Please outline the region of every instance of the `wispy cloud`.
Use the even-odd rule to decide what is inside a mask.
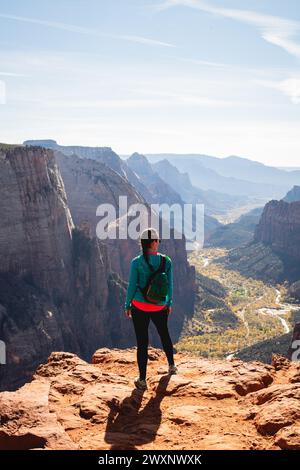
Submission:
[[[0,80],[0,105],[2,104],[6,104],[6,91],[5,82],[4,82]]]
[[[233,67],[229,64],[224,64],[226,63],[207,61],[199,59],[195,59],[180,57],[176,57],[176,59],[182,61],[187,62],[192,64],[197,65],[208,67],[214,67],[218,68]]]
[[[102,32],[95,29],[83,27],[65,23],[49,21],[39,19],[20,16],[0,13],[0,18],[39,25],[70,32],[75,33],[87,35],[97,37],[103,37],[122,40],[137,43],[153,46],[171,47],[175,47],[175,45],[169,43],[154,39],[141,36],[132,35],[112,34]]]
[[[40,104],[43,104],[51,108],[63,108],[72,109],[76,108],[97,109],[124,109],[147,108],[157,108],[183,106],[194,107],[223,108],[237,106],[244,106],[245,104],[237,101],[229,100],[217,99],[201,96],[161,92],[162,93],[155,92],[156,97],[152,97],[148,92],[149,98],[133,99],[108,99],[72,100],[63,100],[39,101]]]
[[[28,75],[20,73],[8,72],[4,72],[0,71],[0,76],[13,77],[28,77]]]
[[[155,7],[157,11],[162,11],[178,5],[185,6],[207,12],[216,15],[242,22],[256,27],[264,40],[283,49],[290,54],[297,57],[300,57],[300,45],[294,38],[300,31],[300,22],[292,20],[248,10],[225,8],[217,6],[205,1],[199,0],[166,0],[166,1]]]
[[[264,75],[285,73],[290,70],[290,68],[278,67],[248,67],[244,65],[238,64],[215,62],[198,59],[189,58],[173,56],[169,56],[173,59],[202,67],[208,68],[225,69],[233,71],[238,71],[247,74],[251,73],[256,74]]]
[[[281,92],[290,99],[292,103],[296,104],[300,104],[300,78],[290,78],[285,80],[279,81],[275,81],[261,80],[256,82],[261,85]]]

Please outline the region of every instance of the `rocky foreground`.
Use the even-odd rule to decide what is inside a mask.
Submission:
[[[61,352],[52,353],[47,363],[39,367],[32,381],[15,392],[4,392],[0,394],[0,449],[122,449],[296,449],[300,450],[300,363],[290,363],[287,359],[275,356],[272,366],[259,363],[244,363],[238,360],[230,362],[206,360],[187,353],[176,353],[176,360],[180,374],[168,377],[164,354],[158,349],[149,349],[148,390],[144,392],[136,390],[131,383],[136,375],[136,349],[119,350],[103,348],[95,353],[90,365],[73,354]]]

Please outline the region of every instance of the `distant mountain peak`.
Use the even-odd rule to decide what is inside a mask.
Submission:
[[[146,156],[137,152],[134,152],[128,159],[128,160],[133,161],[139,161],[150,166],[151,166]]]
[[[296,185],[286,194],[286,195],[283,200],[286,202],[290,203],[292,202],[296,202],[300,201],[300,186]]]
[[[135,172],[139,174],[142,173],[144,176],[149,175],[147,176],[152,176],[154,172],[152,167],[147,158],[147,157],[137,152],[135,152],[128,158],[127,162],[131,169],[135,171]]]
[[[147,160],[146,156],[138,152],[134,152],[131,156],[130,158],[140,158],[145,159]]]

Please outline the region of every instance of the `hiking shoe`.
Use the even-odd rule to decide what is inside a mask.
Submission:
[[[176,374],[178,373],[178,369],[177,369],[176,365],[170,365],[169,368],[168,373],[171,375]]]
[[[138,376],[134,381],[134,383],[136,387],[137,388],[141,390],[146,390],[147,388],[146,380],[140,380],[140,379]]]

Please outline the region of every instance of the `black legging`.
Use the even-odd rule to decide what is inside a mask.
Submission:
[[[168,315],[165,309],[161,311],[151,312],[147,312],[140,310],[136,307],[132,307],[131,311],[137,342],[137,358],[140,377],[141,381],[146,379],[146,375],[148,356],[148,327],[151,319],[155,325],[161,340],[162,345],[168,361],[169,365],[174,365],[173,348],[172,341],[169,334],[167,322],[168,322]]]

